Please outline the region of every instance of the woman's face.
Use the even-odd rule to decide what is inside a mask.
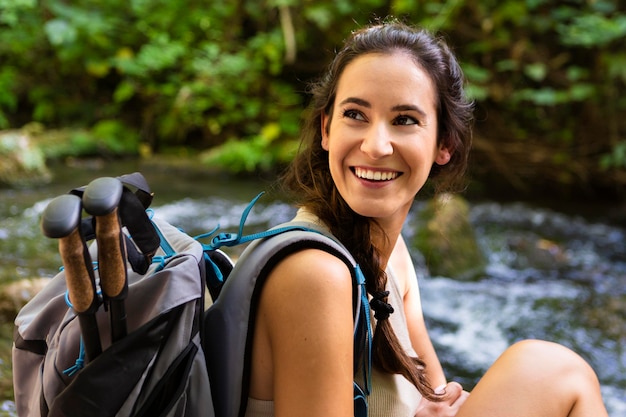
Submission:
[[[330,173],[341,195],[355,212],[361,215],[378,219],[382,225],[389,221],[401,226],[416,195],[426,181],[433,163],[444,164],[450,160],[449,150],[437,147],[437,136],[436,93],[429,75],[418,66],[408,54],[397,51],[389,54],[374,53],[361,56],[350,63],[339,78],[332,117],[322,116],[322,147],[329,152]]]

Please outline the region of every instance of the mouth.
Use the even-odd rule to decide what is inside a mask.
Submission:
[[[388,171],[374,170],[357,167],[353,167],[352,170],[355,175],[359,178],[364,179],[370,181],[390,181],[395,179],[399,177],[402,173],[397,171]]]

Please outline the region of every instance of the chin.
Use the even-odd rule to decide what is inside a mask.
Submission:
[[[361,204],[350,205],[350,206],[354,212],[361,216],[371,218],[382,218],[389,217],[394,211],[387,209],[381,204],[371,204],[359,203]]]

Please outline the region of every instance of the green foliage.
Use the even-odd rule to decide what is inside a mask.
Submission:
[[[229,171],[234,173],[247,172],[253,172],[259,170],[269,171],[275,166],[287,163],[293,156],[296,148],[295,141],[288,142],[277,146],[273,146],[283,133],[281,125],[277,123],[270,123],[262,128],[258,135],[251,137],[246,142],[233,139],[229,140],[222,145],[211,150],[203,154],[201,158],[202,162],[210,166],[219,166],[225,168]]]
[[[13,94],[11,94],[10,89],[15,81],[16,76],[15,69],[10,67],[0,68],[0,109],[5,108],[11,111],[15,111],[17,104],[17,97]],[[4,129],[9,127],[9,121],[4,113],[0,110],[0,129]]]
[[[97,141],[100,153],[109,152],[118,155],[136,154],[138,152],[139,138],[136,132],[129,129],[121,123],[115,120],[103,120],[96,123],[92,128],[91,133]]]
[[[49,159],[62,159],[68,157],[74,157],[103,155],[112,157],[119,156],[136,155],[139,151],[139,138],[137,132],[114,120],[103,120],[98,122],[90,129],[70,129],[48,130],[42,131],[38,128],[33,132],[33,137],[44,154]]]
[[[584,1],[534,0],[454,0],[417,2],[408,0],[229,1],[157,0],[0,0],[0,129],[15,128],[35,120],[51,129],[68,127],[86,133],[68,148],[92,152],[104,149],[113,154],[135,153],[146,146],[156,151],[185,146],[201,150],[207,163],[223,165],[232,170],[255,171],[288,161],[295,146],[307,82],[322,73],[332,53],[350,31],[377,18],[393,15],[439,32],[451,43],[460,59],[469,82],[468,92],[487,116],[488,123],[476,125],[479,134],[500,143],[503,135],[511,142],[549,144],[559,156],[552,162],[566,170],[593,133],[594,149],[586,154],[597,167],[623,167],[618,149],[625,135],[626,87],[626,14],[617,0]],[[266,135],[270,125],[276,133]]]
[[[626,36],[626,15],[618,15],[612,18],[598,14],[591,14],[587,15],[572,16],[571,20],[567,24],[562,23],[557,26],[557,30],[561,36],[561,40],[565,46],[580,46],[592,48],[607,45],[616,40],[623,40]]]
[[[528,0],[482,1],[446,1],[438,6],[423,7],[432,18],[421,19],[447,34],[461,59],[470,85],[468,92],[478,103],[482,118],[477,124],[478,135],[493,143],[502,154],[497,158],[507,163],[508,175],[517,176],[534,162],[543,161],[548,166],[533,168],[538,176],[552,175],[556,184],[572,183],[586,177],[605,186],[615,178],[599,172],[606,168],[626,170],[623,141],[626,136],[626,99],[626,61],[623,46],[626,39],[626,12],[617,1],[586,1]],[[452,19],[439,19],[441,11],[454,4]],[[515,162],[506,158],[519,158]],[[539,156],[533,160],[532,153]],[[509,149],[512,156],[505,154]]]
[[[626,169],[626,141],[621,141],[615,145],[612,149],[610,153],[603,155],[600,160],[600,164],[601,168],[605,170],[612,169]]]
[[[288,126],[297,123],[302,103],[292,87],[278,78],[283,68],[282,33],[274,8],[260,7],[252,0],[243,6],[226,1],[212,3],[211,7],[191,1],[107,0],[82,0],[70,3],[60,0],[48,0],[38,7],[34,2],[2,0],[2,25],[12,29],[0,31],[0,59],[7,63],[0,73],[0,127],[7,127],[24,117],[51,127],[77,126],[92,129],[92,138],[114,153],[136,152],[139,139],[155,148],[187,143],[202,147],[222,143],[226,137],[254,138],[261,126],[289,116]],[[21,117],[10,117],[19,103],[23,104]],[[38,59],[20,56],[28,50],[37,52]],[[28,65],[30,72],[22,72]]]

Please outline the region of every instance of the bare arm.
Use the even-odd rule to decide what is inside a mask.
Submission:
[[[404,295],[404,306],[411,343],[415,351],[427,364],[426,371],[428,379],[433,387],[437,387],[446,383],[446,379],[437,355],[433,346],[426,327],[422,310],[419,288],[414,266],[404,239],[400,235],[392,253],[390,260],[391,264],[399,278],[401,287]]]
[[[401,283],[404,296],[404,307],[407,320],[407,324],[412,345],[417,354],[426,362],[426,374],[432,387],[440,392],[445,392],[444,402],[431,402],[423,399],[415,417],[445,417],[456,416],[459,409],[468,397],[469,393],[463,390],[460,384],[454,382],[446,383],[446,378],[428,333],[425,323],[422,309],[418,282],[413,263],[404,239],[400,235],[390,259]]]
[[[352,346],[353,342],[352,293],[352,283],[350,273],[344,263],[328,253],[317,250],[304,250],[288,257],[278,264],[268,278],[261,295],[253,353],[253,368],[251,396],[261,399],[274,400],[275,416],[353,416],[352,382],[353,378]]]

